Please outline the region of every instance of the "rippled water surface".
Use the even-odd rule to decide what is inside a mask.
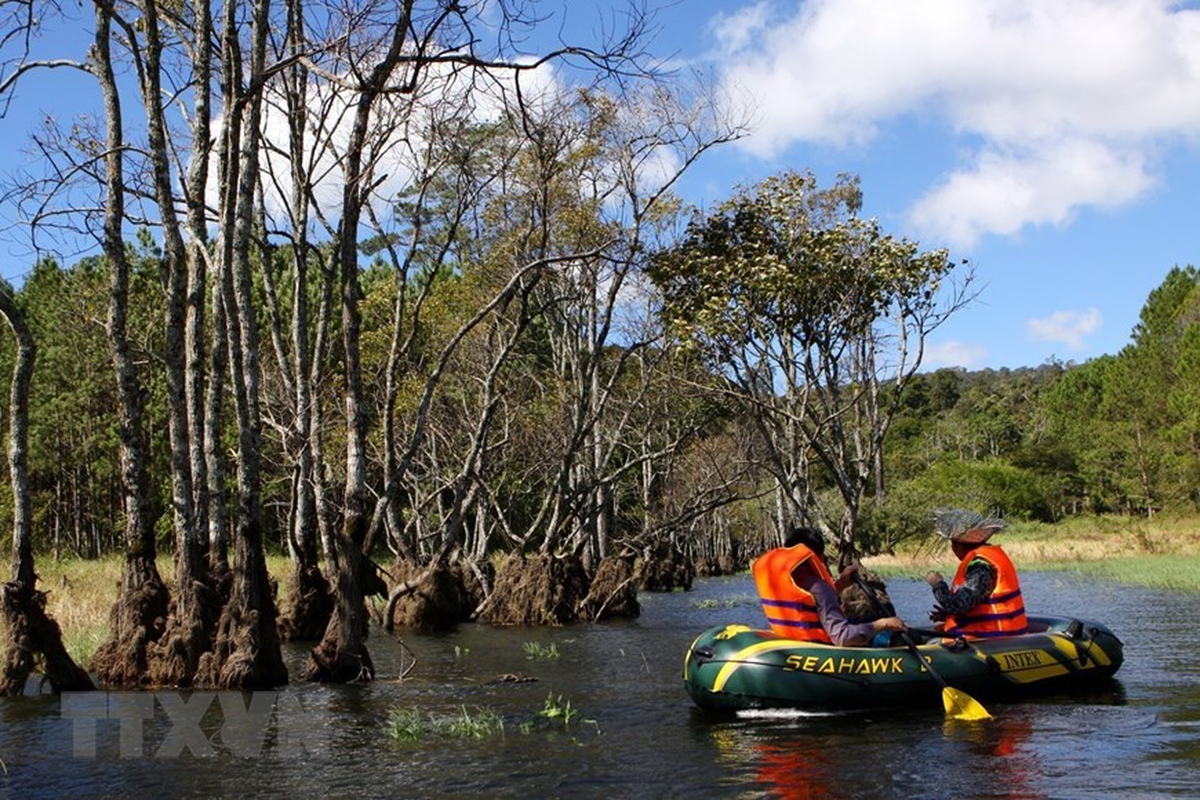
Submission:
[[[1200,791],[1200,596],[1096,584],[1068,575],[1029,572],[1022,577],[1030,612],[1082,616],[1106,623],[1124,640],[1126,661],[1114,682],[1087,695],[988,706],[995,719],[977,724],[947,722],[940,707],[822,717],[778,713],[716,717],[694,708],[682,685],[683,656],[696,633],[724,622],[764,625],[749,576],[702,580],[693,592],[642,596],[643,614],[638,620],[550,629],[498,629],[470,624],[445,635],[403,634],[403,646],[376,630],[369,644],[381,679],[364,686],[329,687],[297,684],[270,694],[107,693],[0,700],[0,786],[8,796],[161,795],[656,797],[856,796],[1003,797],[1197,796]],[[504,721],[503,732],[478,739],[437,737],[398,742],[389,733],[389,714],[405,707],[445,716],[494,712]],[[915,624],[923,622],[931,600],[924,582],[892,580],[888,588],[900,614]],[[537,716],[549,699],[573,712],[569,726]],[[558,659],[529,660],[530,643],[557,650]],[[307,651],[300,646],[287,651],[293,675],[302,669]]]

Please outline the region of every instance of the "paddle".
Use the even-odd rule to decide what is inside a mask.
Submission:
[[[973,721],[990,719],[991,715],[979,702],[964,692],[949,686],[944,679],[935,669],[930,658],[920,652],[907,631],[901,631],[901,637],[911,653],[922,663],[928,672],[941,687],[945,714],[954,719]],[[881,614],[886,613],[883,603],[873,589],[856,571],[854,575],[855,582]]]

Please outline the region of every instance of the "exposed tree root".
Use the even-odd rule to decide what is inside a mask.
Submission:
[[[392,573],[396,581],[389,594],[384,614],[384,628],[391,631],[396,625],[427,631],[452,630],[459,622],[466,621],[474,607],[466,585],[464,570],[459,565],[431,565],[422,570],[410,561],[399,561],[393,568]]]
[[[219,590],[201,581],[193,581],[189,587],[179,589],[171,604],[171,613],[162,636],[149,650],[148,682],[152,685],[186,687],[194,682],[202,655],[211,651],[224,600]]]
[[[509,557],[499,571],[492,594],[479,611],[479,618],[496,625],[532,625],[547,624],[558,625],[577,620],[577,609],[588,592],[589,581],[580,559],[573,555],[553,557],[543,554],[530,556],[514,555]]]
[[[127,560],[121,592],[110,612],[110,638],[95,651],[91,665],[101,684],[111,686],[133,686],[146,685],[149,680],[148,668],[149,648],[162,637],[169,607],[168,593],[153,561],[133,554]]]
[[[77,665],[63,646],[61,631],[57,623],[45,613],[46,594],[41,591],[27,589],[22,583],[6,583],[0,589],[2,611],[7,638],[5,645],[5,659],[0,670],[0,696],[14,696],[23,694],[26,682],[37,663],[37,655],[41,656],[44,674],[54,692],[95,690],[95,686],[87,672]]]
[[[222,613],[213,650],[201,656],[195,685],[208,688],[231,689],[245,689],[268,688],[286,684],[288,680],[287,668],[283,663],[273,617],[268,622],[263,619],[267,614],[246,607],[241,603],[232,600]]]
[[[580,619],[594,621],[606,618],[628,618],[637,617],[640,613],[640,605],[637,599],[637,584],[632,559],[615,556],[611,556],[602,560],[592,580],[588,595],[580,605],[578,613]]]
[[[352,650],[337,647],[336,640],[327,633],[320,643],[310,652],[310,663],[306,676],[307,680],[323,683],[345,683],[368,682],[374,679],[375,675],[374,665],[365,646],[359,646]],[[359,624],[353,621],[343,622],[339,620],[339,611],[336,607],[330,622],[331,627]]]
[[[284,641],[319,641],[330,622],[334,604],[329,583],[318,566],[306,566],[296,562],[289,580],[289,603],[279,622],[280,638]]]
[[[268,688],[287,684],[288,675],[280,647],[273,594],[261,548],[261,533],[251,521],[247,530],[238,532],[238,549],[232,589],[229,600],[222,612],[212,650],[200,657],[195,685],[206,688],[233,689]]]
[[[367,682],[374,679],[375,670],[365,643],[368,630],[368,619],[364,598],[366,594],[376,592],[369,579],[379,580],[373,564],[359,551],[356,536],[347,536],[339,555],[343,560],[338,573],[338,585],[333,612],[321,641],[311,650],[306,680],[327,683]],[[364,583],[371,588],[364,592]],[[386,591],[386,585],[381,584],[382,591]]]

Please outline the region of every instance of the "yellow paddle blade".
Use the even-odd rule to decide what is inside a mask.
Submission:
[[[943,690],[943,701],[946,713],[949,717],[960,720],[971,721],[990,719],[991,715],[979,702],[962,691],[946,686]]]

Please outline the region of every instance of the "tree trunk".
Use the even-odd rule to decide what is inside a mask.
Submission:
[[[385,52],[363,81],[357,97],[345,164],[337,263],[342,303],[342,334],[345,388],[343,397],[346,420],[346,471],[344,489],[344,517],[340,535],[336,538],[337,590],[333,614],[321,643],[312,651],[308,672],[309,680],[337,682],[373,679],[374,669],[365,644],[367,629],[364,582],[371,569],[363,551],[371,521],[367,514],[366,453],[366,422],[360,358],[361,290],[358,277],[358,226],[367,197],[367,181],[362,158],[373,105],[399,61],[411,22],[412,0],[399,3],[397,22]]]
[[[95,70],[103,91],[107,129],[105,168],[106,195],[103,244],[111,274],[108,328],[119,395],[118,422],[120,441],[121,483],[125,520],[126,559],[121,591],[111,610],[109,638],[96,650],[92,664],[103,684],[136,685],[146,681],[147,648],[161,636],[167,612],[168,594],[157,569],[154,534],[154,515],[151,508],[147,464],[148,456],[144,425],[145,393],[127,336],[127,316],[129,292],[129,269],[123,236],[124,205],[123,140],[122,112],[110,52],[111,16],[106,6],[96,5]]]
[[[221,605],[220,597],[210,586],[196,512],[193,467],[192,431],[189,399],[195,398],[196,374],[188,375],[189,355],[187,344],[195,345],[195,329],[188,338],[186,324],[195,324],[196,307],[189,308],[189,284],[197,281],[197,266],[189,267],[188,255],[174,205],[174,190],[160,82],[162,45],[157,6],[145,5],[141,26],[145,33],[143,84],[143,104],[146,111],[155,193],[161,219],[164,244],[165,354],[172,503],[176,548],[176,590],[163,636],[151,651],[149,681],[156,685],[187,686],[193,681],[200,656],[211,648],[211,637]],[[208,45],[207,25],[197,33],[198,58]],[[202,187],[193,187],[192,194],[203,193]],[[199,133],[204,134],[208,125],[201,125]],[[202,94],[207,87],[197,87]],[[195,286],[191,298],[195,302]]]
[[[258,175],[261,104],[260,93],[247,98],[245,117],[226,120],[232,135],[240,131],[241,147],[230,145],[226,152],[225,188],[226,240],[222,250],[221,277],[229,336],[229,352],[238,430],[237,461],[238,485],[237,524],[234,540],[235,556],[232,593],[220,619],[213,651],[202,656],[196,684],[220,688],[263,688],[287,683],[287,671],[282,658],[263,546],[260,461],[261,417],[259,409],[260,369],[250,271],[253,217]],[[264,73],[269,1],[261,0],[254,5],[251,62],[251,82],[257,82]],[[237,32],[230,16],[226,16],[224,45],[227,59],[238,57]]]
[[[18,347],[11,388],[9,413],[10,423],[9,462],[11,486],[13,494],[13,580],[0,587],[5,636],[4,648],[5,658],[0,667],[0,696],[21,695],[38,654],[42,656],[46,677],[55,692],[91,690],[95,688],[88,674],[75,663],[63,646],[60,628],[45,612],[45,593],[36,590],[36,576],[32,551],[32,524],[27,463],[29,417],[28,400],[35,355],[34,341],[20,311],[7,291],[0,288],[0,311],[7,319],[16,337]]]
[[[320,529],[316,475],[318,462],[314,461],[314,419],[314,385],[318,384],[323,354],[315,356],[312,351],[327,339],[321,331],[315,345],[310,344],[309,269],[309,208],[307,160],[305,154],[309,74],[299,58],[286,74],[285,89],[288,112],[292,194],[289,207],[291,229],[295,232],[293,298],[291,313],[291,361],[284,348],[282,330],[276,337],[277,358],[292,401],[292,422],[287,450],[294,461],[289,541],[293,564],[287,607],[281,612],[280,635],[285,640],[319,640],[328,624],[333,609],[329,583],[321,570],[318,543]],[[299,56],[306,51],[303,22],[304,8],[303,0],[288,0],[288,45],[293,55]]]

